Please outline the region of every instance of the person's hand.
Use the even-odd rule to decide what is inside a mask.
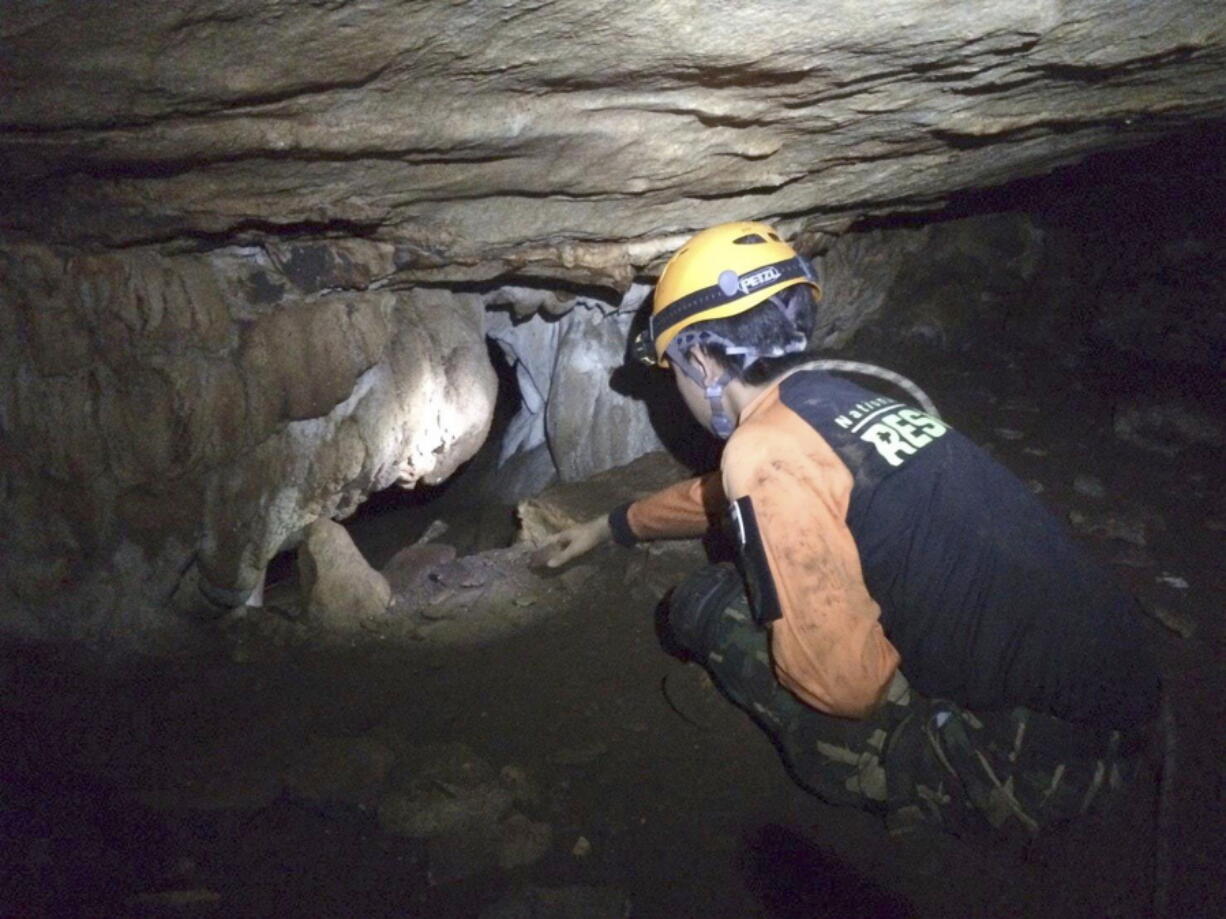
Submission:
[[[607,516],[600,516],[562,531],[540,547],[531,557],[530,564],[536,567],[556,568],[584,554],[612,538]]]

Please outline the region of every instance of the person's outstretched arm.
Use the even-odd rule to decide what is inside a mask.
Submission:
[[[702,536],[718,518],[726,505],[720,473],[715,472],[702,476],[684,480],[642,499],[620,506],[609,513],[566,529],[545,543],[533,556],[533,564],[554,569],[611,540],[627,547],[641,541],[665,538],[692,538]]]

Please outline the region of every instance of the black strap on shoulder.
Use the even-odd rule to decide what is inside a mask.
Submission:
[[[754,620],[759,626],[767,625],[783,616],[776,588],[766,555],[750,497],[745,496],[729,504],[729,517],[733,536],[737,543],[739,564],[746,585]]]

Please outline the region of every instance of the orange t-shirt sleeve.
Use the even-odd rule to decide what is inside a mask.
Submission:
[[[886,637],[879,622],[880,610],[864,584],[858,551],[846,521],[852,485],[851,473],[821,436],[777,399],[761,407],[738,429],[726,447],[722,467],[725,493],[731,501],[748,496],[752,502],[765,554],[779,601],[782,616],[771,624],[771,646],[775,673],[780,682],[806,703],[823,712],[844,717],[864,717],[879,704],[899,663],[899,654]]]
[[[635,537],[642,540],[666,538],[682,538],[702,536],[719,517],[726,505],[720,473],[716,471],[700,477],[684,480],[631,504],[626,513],[629,526]]]

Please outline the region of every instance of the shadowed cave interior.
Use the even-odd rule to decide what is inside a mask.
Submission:
[[[826,288],[811,345],[820,355],[871,362],[905,374],[931,395],[945,420],[1004,462],[1138,598],[1173,706],[1177,744],[1164,812],[1153,788],[1114,839],[1088,823],[1020,851],[943,837],[899,842],[873,816],[825,804],[793,784],[768,738],[695,667],[673,656],[657,622],[659,600],[688,570],[727,551],[719,540],[600,548],[553,575],[528,569],[528,551],[548,535],[687,473],[715,467],[720,446],[688,417],[669,375],[626,364],[626,336],[641,323],[660,260],[606,266],[569,253],[539,275],[484,271],[471,252],[454,257],[473,277],[427,277],[448,259],[417,239],[394,245],[359,223],[251,220],[223,231],[175,227],[114,212],[114,233],[67,241],[89,257],[149,258],[154,267],[96,268],[110,291],[179,258],[158,289],[204,270],[189,259],[218,259],[218,289],[243,291],[223,348],[197,315],[170,352],[234,348],[277,398],[234,397],[232,430],[208,420],[196,445],[127,466],[117,446],[101,491],[67,448],[45,454],[48,518],[98,523],[97,545],[74,542],[19,501],[30,470],[4,478],[8,523],[36,534],[0,542],[12,560],[14,612],[0,646],[0,917],[234,916],[728,919],[869,916],[1143,917],[1219,915],[1224,793],[1222,754],[1226,499],[1220,480],[1226,436],[1226,126],[1209,120],[1053,169],[1004,170],[1000,183],[864,207],[835,232],[796,224]],[[46,389],[0,418],[18,453],[38,452],[25,409],[75,427],[54,386],[77,372],[67,335],[51,359],[39,353],[34,319],[9,324]],[[226,450],[261,422],[305,455],[265,491],[189,476],[238,462]],[[193,163],[73,163],[31,180],[29,199],[52,212],[82,174],[105,183],[173,178]],[[158,327],[148,316],[128,328],[90,327],[88,350],[135,348]],[[372,439],[362,400],[407,391],[427,393],[411,413],[387,407]],[[437,426],[438,440],[400,449],[399,481],[371,444]],[[53,290],[31,260],[6,270],[14,288]],[[239,450],[254,467],[271,465],[267,439]],[[296,348],[292,387],[267,369]],[[124,436],[152,442],[158,413],[148,428],[122,417]],[[305,314],[351,292],[355,301],[317,319]],[[104,597],[117,614],[80,609],[79,597]],[[199,549],[163,548],[186,531],[200,537]],[[107,557],[96,590],[83,560]],[[469,427],[448,429],[447,418],[472,410]],[[29,217],[5,227],[27,244]],[[960,149],[991,143],[959,134]]]

